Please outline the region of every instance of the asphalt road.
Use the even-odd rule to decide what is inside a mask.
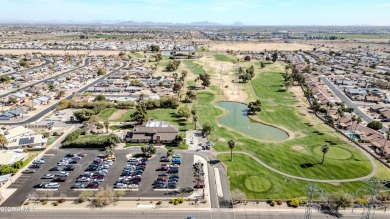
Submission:
[[[346,103],[346,104],[349,108],[353,108],[355,114],[362,118],[365,122],[369,123],[374,120],[367,115],[360,109],[357,107],[361,106],[361,104],[357,104],[355,103],[341,91],[327,78],[325,77],[321,77],[321,79],[332,91],[341,101]],[[382,131],[387,131],[387,128],[383,127]]]
[[[217,210],[175,210],[171,209],[147,210],[136,210],[132,209],[124,210],[120,209],[116,210],[108,209],[92,209],[85,210],[71,209],[57,209],[49,211],[50,210],[38,210],[35,212],[12,212],[14,213],[6,212],[7,213],[1,212],[1,219],[20,219],[24,218],[33,219],[50,219],[54,218],[59,219],[82,219],[86,218],[103,219],[123,219],[127,218],[142,219],[185,219],[192,216],[196,219],[299,219],[304,218],[304,213],[303,209],[296,211],[270,211],[258,209],[258,211],[241,211],[221,209]],[[323,219],[336,218],[329,215],[315,212],[313,212],[311,218],[316,219]],[[375,219],[388,219],[390,214],[379,213],[375,213]],[[357,213],[355,214],[344,214],[342,218],[361,218],[361,214]]]
[[[54,78],[56,78],[67,74],[71,72],[75,71],[84,67],[88,66],[90,61],[89,58],[86,58],[85,60],[85,64],[82,66],[65,72],[61,73],[61,74],[50,77],[43,80],[38,81],[31,84],[29,84],[19,88],[21,90],[25,89],[40,83],[45,82]],[[0,97],[1,98],[6,96],[16,91],[9,91],[11,92],[6,92],[1,94]]]
[[[51,106],[31,117],[27,119],[22,121],[18,121],[12,122],[12,120],[11,120],[7,122],[2,121],[1,120],[0,125],[25,125],[23,124],[34,122],[38,120],[49,112],[55,109],[59,103],[59,102]],[[122,66],[119,68],[107,74],[99,79],[84,87],[75,92],[76,93],[80,93],[85,91],[88,87],[93,86],[111,75],[115,73],[127,65],[127,62],[122,62]],[[74,93],[70,95],[65,98],[69,100],[74,96]],[[73,71],[78,69],[73,69],[75,70],[70,70]],[[87,65],[87,60],[86,63]],[[89,65],[89,60],[88,63]]]
[[[53,62],[49,61],[51,60],[45,59],[45,63],[41,65],[32,67],[30,68],[15,72],[11,72],[2,74],[0,75],[9,75],[14,74],[21,73],[25,71],[33,70],[44,66],[49,64]]]

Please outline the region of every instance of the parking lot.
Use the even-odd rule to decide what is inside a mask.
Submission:
[[[44,154],[45,162],[40,168],[35,169],[36,173],[24,173],[8,188],[16,188],[17,190],[13,195],[4,202],[3,206],[21,206],[29,194],[49,190],[53,192],[53,196],[65,195],[67,197],[77,197],[83,189],[74,189],[70,188],[76,183],[78,177],[85,172],[87,167],[94,162],[97,157],[104,154],[104,151],[100,151],[96,149],[54,149]],[[162,163],[159,158],[166,155],[166,150],[159,149],[154,157],[149,160],[142,175],[142,180],[139,182],[138,191],[126,191],[126,197],[157,197],[178,196],[185,197],[190,195],[190,193],[181,194],[171,192],[174,190],[154,190],[153,183],[157,178],[159,174],[165,171],[156,171]],[[51,182],[51,179],[41,179],[41,177],[47,174],[58,174],[60,171],[49,171],[49,169],[56,166],[67,154],[86,154],[86,156],[80,159],[77,164],[70,164],[75,167],[73,171],[65,171],[69,173],[64,182],[59,182],[60,185],[58,189],[36,188],[32,188],[37,184],[42,183],[47,184]],[[117,150],[115,153],[116,160],[108,170],[108,172],[100,186],[101,187],[114,187],[114,185],[121,175],[124,168],[127,164],[128,159],[126,155],[136,152],[134,149],[126,149],[124,150]],[[182,162],[178,173],[180,178],[177,184],[177,189],[190,187],[193,188],[195,184],[192,171],[193,155],[182,153]],[[87,171],[96,174],[98,172]]]

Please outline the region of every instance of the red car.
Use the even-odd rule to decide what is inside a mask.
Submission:
[[[56,176],[58,177],[54,177],[52,180],[52,182],[65,182],[66,181],[66,177],[60,176]]]
[[[87,188],[96,189],[100,187],[100,184],[96,182],[90,182],[92,183],[88,183],[86,187]]]
[[[162,178],[161,176],[157,178],[157,180],[166,182],[167,180],[167,178],[163,177]]]

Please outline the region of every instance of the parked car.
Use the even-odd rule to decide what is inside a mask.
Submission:
[[[55,175],[51,174],[45,174],[45,175],[40,178],[43,179],[52,179],[56,176]]]
[[[70,164],[77,164],[79,162],[77,160],[73,160],[68,163]]]
[[[175,158],[181,158],[183,156],[180,154],[176,154],[171,157]]]
[[[78,182],[90,182],[90,178],[84,177],[80,177],[82,178],[79,178],[75,181]]]
[[[86,187],[86,185],[82,183],[75,183],[74,186],[73,184],[71,188],[75,189],[84,188]]]
[[[64,171],[59,172],[61,173],[56,174],[56,176],[65,177],[69,176],[69,173]]]
[[[61,168],[56,166],[57,167],[53,167],[48,170],[50,171],[61,171],[62,169]]]
[[[44,188],[46,184],[42,183],[41,183],[34,185],[33,188]]]
[[[50,183],[46,184],[44,188],[59,188],[60,184],[58,183]]]
[[[159,173],[158,176],[160,176],[164,177],[169,176],[169,174],[165,172],[163,173]]]
[[[37,169],[41,167],[41,165],[39,164],[33,164],[28,167],[31,169]]]
[[[165,188],[164,184],[156,184],[152,187],[155,189],[164,189]]]
[[[96,189],[100,187],[100,184],[96,182],[90,182],[92,183],[88,183],[86,187],[87,188]]]
[[[72,171],[76,168],[72,165],[68,165],[64,167],[63,171]]]
[[[170,162],[170,159],[168,157],[164,156],[160,158],[160,162]]]
[[[31,169],[27,169],[22,172],[24,173],[35,173],[35,170]]]
[[[66,177],[61,176],[57,176],[53,178],[52,181],[53,182],[65,182],[66,181]]]

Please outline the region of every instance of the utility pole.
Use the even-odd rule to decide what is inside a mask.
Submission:
[[[318,193],[321,195],[323,194],[323,190],[321,188],[317,187],[317,184],[315,183],[311,184],[310,184],[303,188],[307,193],[307,198],[308,198],[305,211],[304,219],[311,219],[312,210],[313,204],[313,200],[316,193]]]
[[[383,208],[383,204],[376,198],[379,193],[390,191],[390,189],[385,188],[385,185],[390,183],[390,180],[375,179],[371,178],[367,180],[362,181],[368,185],[356,191],[356,198],[358,194],[358,193],[362,191],[368,193],[368,194],[370,201],[369,205],[365,206],[363,210],[363,214],[361,218],[362,219],[374,219],[375,217],[375,210],[374,206],[382,205]]]

